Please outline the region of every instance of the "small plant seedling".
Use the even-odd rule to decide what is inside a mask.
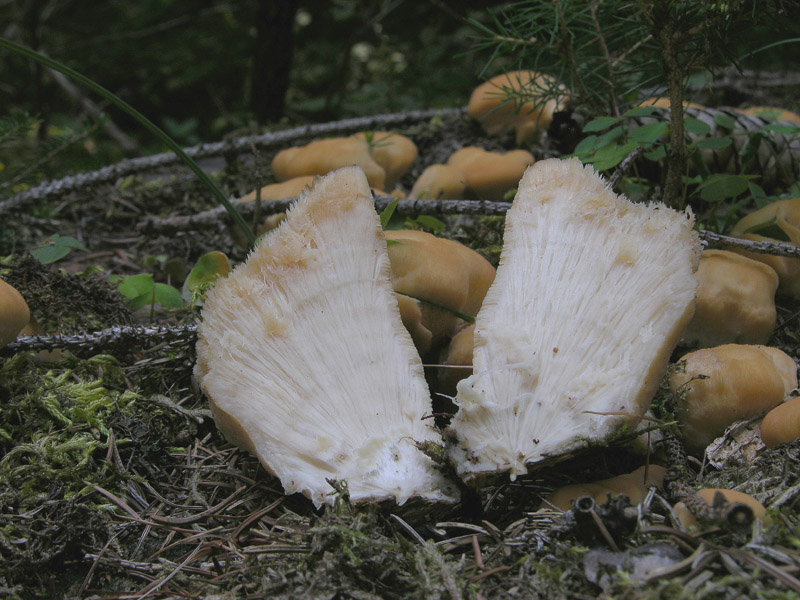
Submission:
[[[54,234],[49,237],[40,245],[29,251],[33,256],[43,264],[50,264],[58,261],[67,256],[72,250],[77,249],[88,253],[88,249],[80,241],[73,237],[67,236],[62,236],[58,234]]]
[[[143,273],[126,277],[120,280],[118,291],[127,299],[131,309],[136,310],[149,305],[151,309],[151,317],[152,319],[156,303],[168,309],[178,309],[183,308],[184,302],[179,291],[172,286],[154,281],[152,273]]]
[[[200,257],[184,282],[181,294],[184,301],[192,307],[202,305],[209,290],[219,277],[223,277],[229,274],[231,270],[230,262],[225,254],[219,251],[211,251]]]

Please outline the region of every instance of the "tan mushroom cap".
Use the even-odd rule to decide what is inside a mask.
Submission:
[[[712,348],[702,349],[683,356],[680,360],[686,362],[685,369],[673,371],[668,382],[673,392],[685,392],[684,400],[678,408],[678,418],[683,427],[683,434],[687,447],[693,451],[700,451],[723,432],[727,426],[738,420],[750,418],[778,405],[789,391],[797,387],[797,368],[792,358],[779,349],[763,346],[729,344]]]
[[[800,198],[775,201],[743,218],[730,230],[730,235],[753,241],[763,241],[789,243],[800,246]],[[780,281],[779,290],[800,297],[800,260],[795,258],[762,254],[736,249],[737,253],[766,264],[773,268],[779,276]],[[749,230],[760,229],[760,226],[779,229],[785,239],[777,239],[767,236],[762,229],[757,233],[750,233]]]
[[[466,367],[462,369],[449,368],[441,369],[439,373],[439,382],[446,393],[455,392],[457,383],[471,374],[474,345],[475,323],[470,323],[463,326],[453,335],[442,362],[446,365]]]
[[[429,199],[457,199],[463,197],[466,187],[465,179],[460,169],[450,165],[432,164],[427,167],[418,178],[409,194],[409,198],[414,199],[422,198]]]
[[[698,280],[695,314],[683,337],[687,343],[708,347],[727,343],[766,344],[774,328],[776,320],[775,295],[779,282],[777,274],[770,266],[733,252],[722,250],[707,250],[702,253],[696,276]]]
[[[384,170],[386,174],[384,186],[387,190],[393,188],[401,177],[408,171],[418,154],[418,150],[411,138],[392,132],[382,131],[356,133],[353,137],[368,145],[371,156]]]
[[[557,489],[542,503],[541,508],[552,506],[564,511],[570,510],[572,501],[583,496],[591,496],[598,504],[607,501],[609,494],[612,498],[622,495],[627,496],[632,504],[639,504],[644,500],[650,487],[661,488],[666,469],[658,465],[650,465],[641,467],[630,473],[590,483],[568,485]]]
[[[0,278],[0,347],[4,346],[13,341],[28,323],[30,319],[30,312],[27,304],[21,294],[12,286]]]
[[[751,107],[734,109],[740,112],[752,115],[771,120],[795,122],[800,123],[800,115],[791,111],[777,107],[763,106],[755,106]]]
[[[768,448],[773,448],[781,444],[788,443],[800,438],[800,397],[797,397],[777,406],[768,412],[762,421],[760,427],[762,440]]]
[[[407,230],[385,231],[386,239],[390,241],[388,249],[392,270],[393,286],[398,298],[402,319],[420,353],[424,354],[440,341],[451,336],[462,320],[455,313],[475,316],[494,277],[495,268],[478,253],[459,243],[419,231]]]
[[[713,506],[717,494],[720,493],[727,503],[732,504],[736,503],[745,505],[752,510],[754,517],[759,519],[766,525],[771,524],[771,518],[767,515],[765,507],[757,500],[748,494],[734,490],[718,488],[703,488],[696,492],[697,496],[709,506]],[[672,508],[681,523],[687,530],[698,526],[698,522],[697,517],[684,502],[679,502]]]
[[[384,188],[387,173],[370,154],[368,145],[364,141],[351,137],[329,138],[314,141],[304,146],[288,148],[278,153],[272,161],[272,169],[276,178],[282,181],[305,175],[323,175],[338,168],[355,165],[362,168],[371,187]]]
[[[385,231],[386,239],[392,241],[388,248],[392,269],[394,291],[452,310],[475,316],[494,277],[495,269],[485,258],[465,245],[421,231],[409,230]]]
[[[263,186],[260,191],[260,198],[264,201],[272,201],[297,197],[308,187],[312,185],[315,175],[305,175],[296,177],[277,183]],[[256,191],[254,190],[242,198],[242,202],[253,202],[256,198]]]
[[[638,106],[645,107],[651,106],[657,108],[670,109],[670,102],[669,98],[663,97],[648,97],[640,102]],[[706,107],[700,104],[687,101],[682,102],[684,108],[692,108],[703,109]]]
[[[515,99],[509,99],[509,94],[523,90],[535,98],[540,97],[544,91],[552,87],[552,80],[548,76],[527,70],[520,70],[497,75],[479,86],[472,93],[468,107],[469,116],[479,121],[487,133],[493,135],[512,130],[516,131],[516,142],[520,143],[535,137],[537,133],[546,131],[552,121],[553,113],[562,108],[566,100],[566,89],[560,86],[565,96],[559,101],[552,99],[545,102],[530,100],[521,103]]]
[[[506,192],[516,188],[526,169],[535,162],[532,154],[524,150],[515,150],[504,153],[491,152],[478,147],[467,147],[453,153],[448,159],[447,164],[457,169],[462,173],[464,181],[471,192],[480,198],[495,201],[502,200]]]

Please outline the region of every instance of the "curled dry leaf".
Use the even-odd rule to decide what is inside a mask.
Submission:
[[[209,293],[198,332],[196,376],[209,399],[217,425],[230,441],[258,456],[265,468],[280,478],[286,493],[301,492],[318,505],[334,502],[328,480],[345,480],[351,501],[364,502],[394,499],[400,504],[413,497],[435,500],[453,500],[456,494],[414,442],[439,442],[441,437],[420,418],[431,412],[431,402],[420,359],[401,321],[392,286],[386,243],[364,173],[352,166],[319,179],[288,212],[286,221],[272,234],[263,239],[248,258]]]

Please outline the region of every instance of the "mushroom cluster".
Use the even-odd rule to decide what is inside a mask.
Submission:
[[[469,197],[498,201],[502,200],[506,192],[515,188],[528,166],[534,164],[534,157],[527,150],[514,150],[503,153],[488,151],[479,147],[470,146],[454,152],[448,159],[447,164],[434,164],[427,167],[416,181],[409,195],[410,198],[453,198],[463,194]]]
[[[688,449],[695,452],[702,451],[710,442],[723,433],[727,426],[738,420],[750,418],[773,408],[782,402],[787,393],[797,387],[797,366],[792,358],[779,349],[765,346],[728,344],[716,347],[703,349],[684,355],[678,362],[683,368],[676,369],[670,376],[669,385],[673,392],[681,394],[677,415],[682,427],[683,437]]]
[[[406,173],[417,156],[417,146],[408,138],[399,134],[383,131],[362,132],[349,137],[329,138],[313,141],[304,146],[288,148],[278,153],[272,161],[272,170],[278,181],[283,181],[302,176],[322,175],[339,168],[352,165],[359,166],[365,173],[370,186],[382,190],[391,190],[402,175]]]

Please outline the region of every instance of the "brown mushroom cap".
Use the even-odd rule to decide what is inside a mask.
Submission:
[[[467,186],[472,193],[480,198],[496,201],[502,200],[505,193],[517,187],[528,166],[534,164],[534,156],[525,150],[515,150],[504,153],[491,152],[478,147],[467,147],[453,153],[448,159],[447,164],[454,167],[460,171]]]
[[[696,276],[698,280],[695,314],[684,335],[684,341],[706,347],[728,343],[763,344],[767,342],[776,323],[776,312],[774,298],[779,281],[777,274],[770,266],[733,252],[722,250],[707,250],[702,253]]]
[[[30,320],[30,312],[27,304],[21,294],[12,286],[0,278],[0,347],[4,346],[14,340]]]
[[[800,246],[800,198],[775,201],[743,218],[730,230],[730,235],[753,241],[764,241],[788,243]],[[771,266],[780,278],[780,290],[796,296],[800,296],[800,259],[737,250],[738,253]],[[778,240],[774,235],[780,236]]]
[[[455,393],[457,383],[471,374],[474,345],[475,322],[465,325],[457,331],[451,340],[442,364],[448,365],[466,367],[462,369],[449,368],[441,369],[439,373],[439,382],[445,394]]]
[[[552,505],[564,511],[570,510],[572,501],[583,496],[591,496],[598,503],[605,502],[610,494],[612,498],[621,495],[626,495],[633,505],[638,504],[645,499],[649,487],[661,488],[666,469],[658,465],[649,465],[640,467],[631,473],[610,478],[591,483],[567,485],[557,489],[542,503],[542,508]]]
[[[734,490],[718,488],[703,488],[696,492],[697,496],[709,506],[713,506],[718,494],[721,494],[725,501],[730,504],[736,503],[744,505],[751,509],[753,513],[753,517],[760,519],[765,525],[769,525],[772,521],[766,512],[766,508],[757,500],[748,494]],[[673,510],[683,526],[688,529],[698,526],[697,514],[696,516],[684,502],[678,502],[673,508]]]
[[[546,131],[552,121],[553,113],[562,107],[566,99],[566,92],[561,102],[551,99],[545,102],[538,100],[528,100],[522,103],[514,99],[509,99],[509,94],[523,90],[534,98],[539,98],[546,89],[552,87],[552,81],[548,76],[527,70],[520,70],[497,75],[479,86],[472,93],[468,107],[469,116],[479,121],[488,134],[492,135],[515,129],[517,144],[532,138],[539,132]]]
[[[773,448],[784,443],[788,443],[800,438],[800,397],[796,397],[770,410],[761,422],[761,436],[764,443],[768,448]]]
[[[669,98],[663,97],[648,97],[640,102],[638,106],[645,107],[652,106],[652,107],[668,109],[670,108],[670,102]],[[700,104],[687,101],[683,101],[682,105],[685,108],[694,108],[703,109],[707,107]]]
[[[461,320],[455,313],[475,316],[494,277],[494,268],[480,254],[457,242],[437,237],[425,232],[409,230],[385,231],[386,239],[390,241],[388,249],[392,269],[393,287],[397,293],[402,318],[420,353],[425,354],[436,343],[451,336]]]
[[[386,190],[393,188],[397,182],[408,170],[418,154],[417,148],[413,141],[407,137],[393,132],[384,131],[358,132],[353,137],[366,144],[372,157],[384,170],[386,174],[384,186]]]
[[[693,451],[701,450],[722,433],[728,425],[738,420],[749,418],[774,407],[782,401],[786,393],[797,386],[797,369],[793,359],[777,348],[731,344],[703,349],[688,354],[680,359],[686,362],[684,371],[676,370],[671,374],[669,384],[673,392],[685,391],[684,401],[678,408],[678,418],[683,426],[683,434],[688,448]]]
[[[422,198],[437,199],[441,198],[450,199],[456,199],[462,197],[466,188],[466,182],[461,170],[450,165],[434,164],[427,167],[418,178],[409,194],[409,198],[413,199]]]
[[[373,158],[366,143],[354,137],[345,138],[328,138],[314,141],[304,146],[289,148],[278,153],[272,161],[272,169],[276,178],[282,181],[305,175],[323,175],[335,169],[355,165],[361,167],[367,177],[370,186],[383,189],[386,178],[386,172]]]

